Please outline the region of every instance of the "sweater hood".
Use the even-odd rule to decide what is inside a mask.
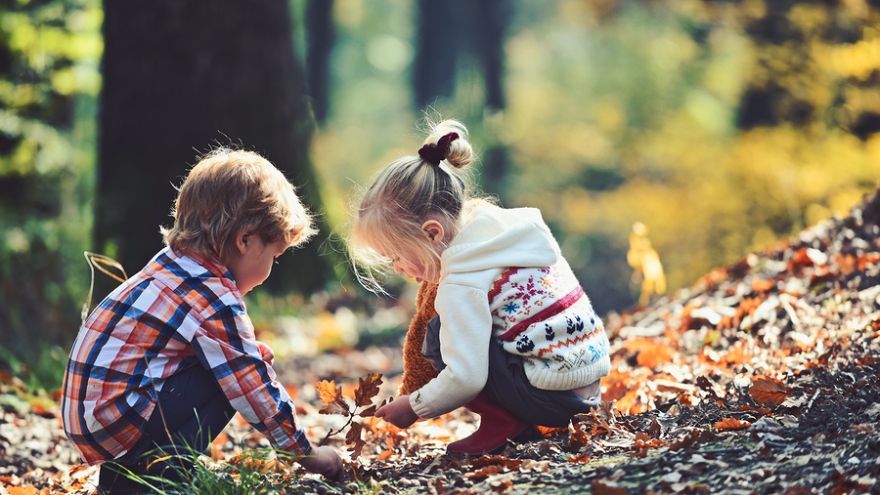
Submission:
[[[543,219],[539,210],[534,208],[505,209],[492,205],[479,205],[471,212],[464,226],[441,256],[441,278],[449,274],[471,272],[503,267],[540,267],[554,265],[561,257],[559,246]]]

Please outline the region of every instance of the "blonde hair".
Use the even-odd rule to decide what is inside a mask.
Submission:
[[[171,213],[175,223],[171,228],[159,227],[166,245],[177,251],[188,252],[210,257],[226,263],[226,254],[239,233],[257,234],[266,243],[283,240],[291,247],[305,243],[315,232],[310,214],[297,197],[293,186],[280,171],[267,160],[255,152],[222,147],[213,150],[201,158],[191,170],[178,190],[178,195]]]
[[[375,275],[386,271],[390,263],[388,252],[406,252],[414,254],[426,267],[439,256],[421,230],[423,223],[430,218],[441,222],[447,235],[442,239],[446,246],[454,237],[461,214],[471,203],[483,200],[472,197],[467,181],[456,171],[471,164],[475,159],[473,150],[466,138],[468,129],[456,120],[446,120],[433,125],[420,150],[420,156],[408,156],[397,159],[383,169],[365,192],[357,209],[349,246],[351,258],[358,279],[363,286],[375,292],[384,292]]]

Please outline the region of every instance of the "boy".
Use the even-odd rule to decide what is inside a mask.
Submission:
[[[88,464],[111,461],[140,476],[156,475],[174,479],[186,464],[152,463],[145,454],[158,448],[170,454],[205,450],[237,411],[278,448],[293,452],[306,469],[333,478],[341,472],[341,458],[329,447],[312,448],[303,430],[297,424],[292,400],[276,380],[270,348],[257,342],[242,297],[268,278],[273,262],[289,248],[304,243],[314,232],[309,215],[284,175],[265,159],[253,152],[218,149],[202,159],[190,172],[180,188],[173,213],[174,223],[170,229],[160,228],[166,245],[143,269],[117,288],[99,304],[81,328],[70,354],[63,387],[62,412],[65,431]],[[99,490],[103,493],[128,493],[144,489],[121,474],[119,466],[105,465],[100,469]]]

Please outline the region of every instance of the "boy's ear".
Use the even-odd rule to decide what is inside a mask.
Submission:
[[[240,232],[235,235],[234,242],[235,247],[236,251],[239,255],[244,255],[247,249],[250,234],[244,232]]]
[[[440,244],[444,239],[445,231],[441,223],[436,220],[431,219],[424,222],[422,226],[423,231],[432,244]]]

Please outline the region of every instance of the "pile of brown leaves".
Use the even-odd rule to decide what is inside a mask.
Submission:
[[[346,480],[329,484],[292,466],[271,464],[271,470],[283,469],[278,488],[286,493],[410,492],[415,493],[786,493],[865,493],[880,490],[880,229],[880,196],[876,195],[844,218],[829,220],[802,233],[798,239],[708,273],[695,286],[626,313],[606,317],[612,344],[613,372],[603,380],[603,408],[579,417],[566,429],[543,429],[544,440],[507,446],[499,455],[455,459],[444,454],[445,443],[473,432],[475,421],[463,410],[401,430],[373,417],[375,398],[393,396],[400,378],[400,349],[347,350],[279,364],[280,375],[298,404],[297,415],[312,439],[323,437],[334,446],[348,445],[352,459]],[[72,455],[62,447],[47,453],[55,470],[36,467],[34,451],[21,452],[14,433],[36,424],[52,429],[51,441],[58,442],[57,422],[50,411],[42,411],[45,417],[4,407],[0,421],[0,475],[8,493],[89,493],[81,481],[88,469],[72,465]],[[267,446],[266,440],[237,419],[215,443],[212,455],[220,463],[240,462],[242,449]],[[42,468],[42,481],[31,475]]]

